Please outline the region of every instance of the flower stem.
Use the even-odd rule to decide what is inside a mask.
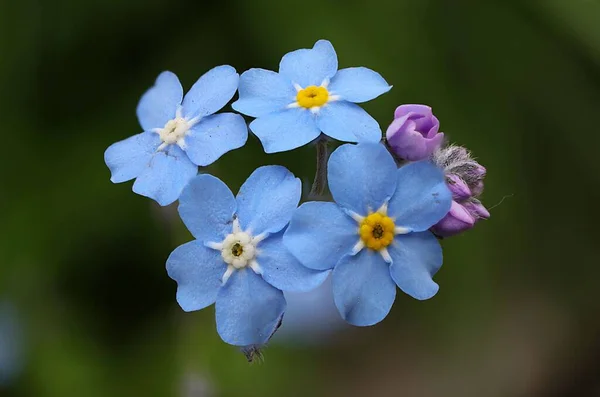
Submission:
[[[309,195],[309,199],[315,199],[323,196],[327,183],[327,164],[329,156],[328,147],[328,140],[322,133],[316,143],[316,171],[314,181]]]

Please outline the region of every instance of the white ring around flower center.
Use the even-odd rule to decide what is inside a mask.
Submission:
[[[260,252],[257,247],[259,243],[268,237],[268,233],[262,233],[255,236],[248,230],[244,232],[241,228],[239,220],[234,218],[232,228],[232,233],[228,234],[222,242],[206,242],[205,245],[209,248],[220,251],[223,261],[227,264],[227,268],[222,278],[223,285],[235,271],[248,267],[257,274],[262,274],[262,270],[256,259]]]
[[[223,259],[228,265],[232,265],[237,269],[239,269],[247,266],[250,261],[254,259],[256,251],[256,246],[252,243],[252,238],[247,232],[236,232],[228,235],[222,243],[221,255]]]
[[[181,117],[176,118],[168,121],[162,129],[158,129],[158,133],[162,141],[166,144],[172,144],[177,143],[184,138],[188,131],[192,126],[185,118]]]

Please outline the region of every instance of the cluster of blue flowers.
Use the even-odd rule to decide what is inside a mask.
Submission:
[[[452,187],[464,168],[441,164],[445,149],[430,108],[422,105],[407,105],[399,110],[383,141],[379,124],[356,103],[369,101],[392,89],[379,73],[363,67],[338,69],[337,56],[331,43],[320,39],[312,49],[299,49],[283,56],[278,72],[252,68],[239,76],[232,66],[219,66],[202,75],[185,96],[178,78],[171,72],[161,73],[153,87],[142,96],[136,112],[144,132],[109,146],[104,156],[115,183],[136,179],[132,190],[165,206],[179,200],[179,215],[195,239],[174,249],[166,263],[168,275],[178,283],[176,299],[184,311],[196,311],[215,303],[217,331],[225,343],[244,347],[265,345],[281,324],[287,306],[283,292],[311,291],[332,274],[334,301],[343,319],[357,327],[376,324],[387,316],[396,297],[396,286],[415,299],[430,299],[440,288],[432,279],[443,263],[439,235],[429,230],[448,218],[454,198]],[[254,119],[248,126],[260,140],[266,153],[288,151],[318,140],[351,142],[338,147],[327,160],[327,180],[333,202],[311,201],[300,204],[302,188],[300,180],[284,167],[272,165],[255,169],[235,196],[222,180],[207,174],[198,174],[198,167],[207,167],[228,151],[244,146],[249,132],[244,116],[233,113],[216,113],[232,99],[237,90],[239,97],[232,105],[233,109]],[[446,169],[454,170],[450,179]]]

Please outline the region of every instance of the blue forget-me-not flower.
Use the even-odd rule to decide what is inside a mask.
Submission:
[[[197,175],[198,166],[207,166],[229,151],[243,146],[247,139],[247,127],[242,116],[232,113],[213,114],[225,106],[232,98],[238,88],[239,76],[233,67],[226,65],[213,68],[201,77],[184,97],[182,87],[176,75],[170,72],[164,72],[159,75],[154,86],[143,95],[137,107],[137,116],[144,132],[111,145],[105,152],[105,162],[112,172],[111,180],[115,183],[136,179],[133,188],[134,192],[153,199],[161,205],[167,205],[177,200],[183,189],[192,178]]]
[[[237,346],[260,345],[266,343],[280,323],[286,304],[282,291],[304,291],[313,289],[323,282],[329,271],[307,269],[282,245],[283,232],[299,202],[301,194],[301,182],[282,166],[265,166],[256,169],[243,185],[236,198],[222,181],[210,175],[199,175],[185,188],[180,198],[179,213],[186,226],[196,239],[175,249],[167,260],[168,275],[178,283],[177,301],[185,311],[199,310],[216,303],[217,332],[225,342]]]
[[[320,40],[310,49],[300,49],[286,54],[280,62],[279,73],[257,68],[248,70],[241,75],[239,89],[239,99],[232,105],[234,109],[242,113],[257,118],[250,125],[250,129],[261,141],[265,151],[270,153],[290,150],[305,145],[319,136],[321,132],[334,139],[347,142],[361,142],[365,141],[378,142],[381,138],[381,130],[378,124],[369,114],[356,104],[371,100],[390,90],[391,86],[378,73],[363,67],[357,67],[338,70],[338,62],[336,53],[331,43],[325,40]]]
[[[450,208],[452,198],[442,171],[430,162],[425,161],[408,164],[398,169],[390,153],[381,144],[365,143],[357,145],[343,145],[331,155],[328,166],[329,187],[335,202],[307,202],[297,209],[284,236],[284,244],[307,268],[318,270],[334,269],[332,275],[334,301],[342,317],[351,324],[365,326],[379,322],[388,314],[395,299],[396,286],[416,299],[428,299],[437,293],[439,286],[431,279],[442,265],[442,250],[436,238],[428,229],[445,216]]]

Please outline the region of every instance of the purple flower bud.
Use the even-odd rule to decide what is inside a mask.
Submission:
[[[481,195],[483,191],[484,187],[484,185],[483,180],[479,180],[472,184],[471,189],[473,196],[473,197],[477,197]]]
[[[485,176],[487,171],[485,167],[478,163],[477,164],[474,170],[472,171],[481,179],[483,179]]]
[[[443,169],[446,175],[457,175],[469,187],[472,197],[477,197],[482,194],[484,185],[483,180],[486,174],[486,168],[473,159],[469,151],[463,147],[452,145],[437,150],[433,153],[432,160],[439,168]]]
[[[476,160],[470,159],[469,160],[459,164],[453,167],[448,170],[449,172],[458,174],[469,186],[472,189],[474,197],[480,195],[483,189],[483,180],[486,175],[486,171],[485,167],[481,166]]]
[[[482,219],[487,219],[491,216],[489,212],[478,199],[472,199],[462,203],[462,204],[465,209],[477,220]]]
[[[453,199],[457,201],[462,201],[467,199],[471,197],[472,193],[466,182],[461,179],[458,175],[454,174],[450,174],[446,176],[446,181],[449,188],[452,193]]]
[[[435,150],[439,148],[444,138],[444,133],[438,133],[439,129],[439,120],[434,116],[430,107],[423,105],[400,105],[395,112],[395,118],[386,131],[386,136],[388,143],[396,155],[404,159],[412,161],[416,161],[425,159],[431,156]]]
[[[439,236],[446,237],[452,236],[463,232],[472,228],[475,224],[476,220],[465,207],[455,201],[453,201],[449,212],[442,220],[431,228],[432,231]]]

